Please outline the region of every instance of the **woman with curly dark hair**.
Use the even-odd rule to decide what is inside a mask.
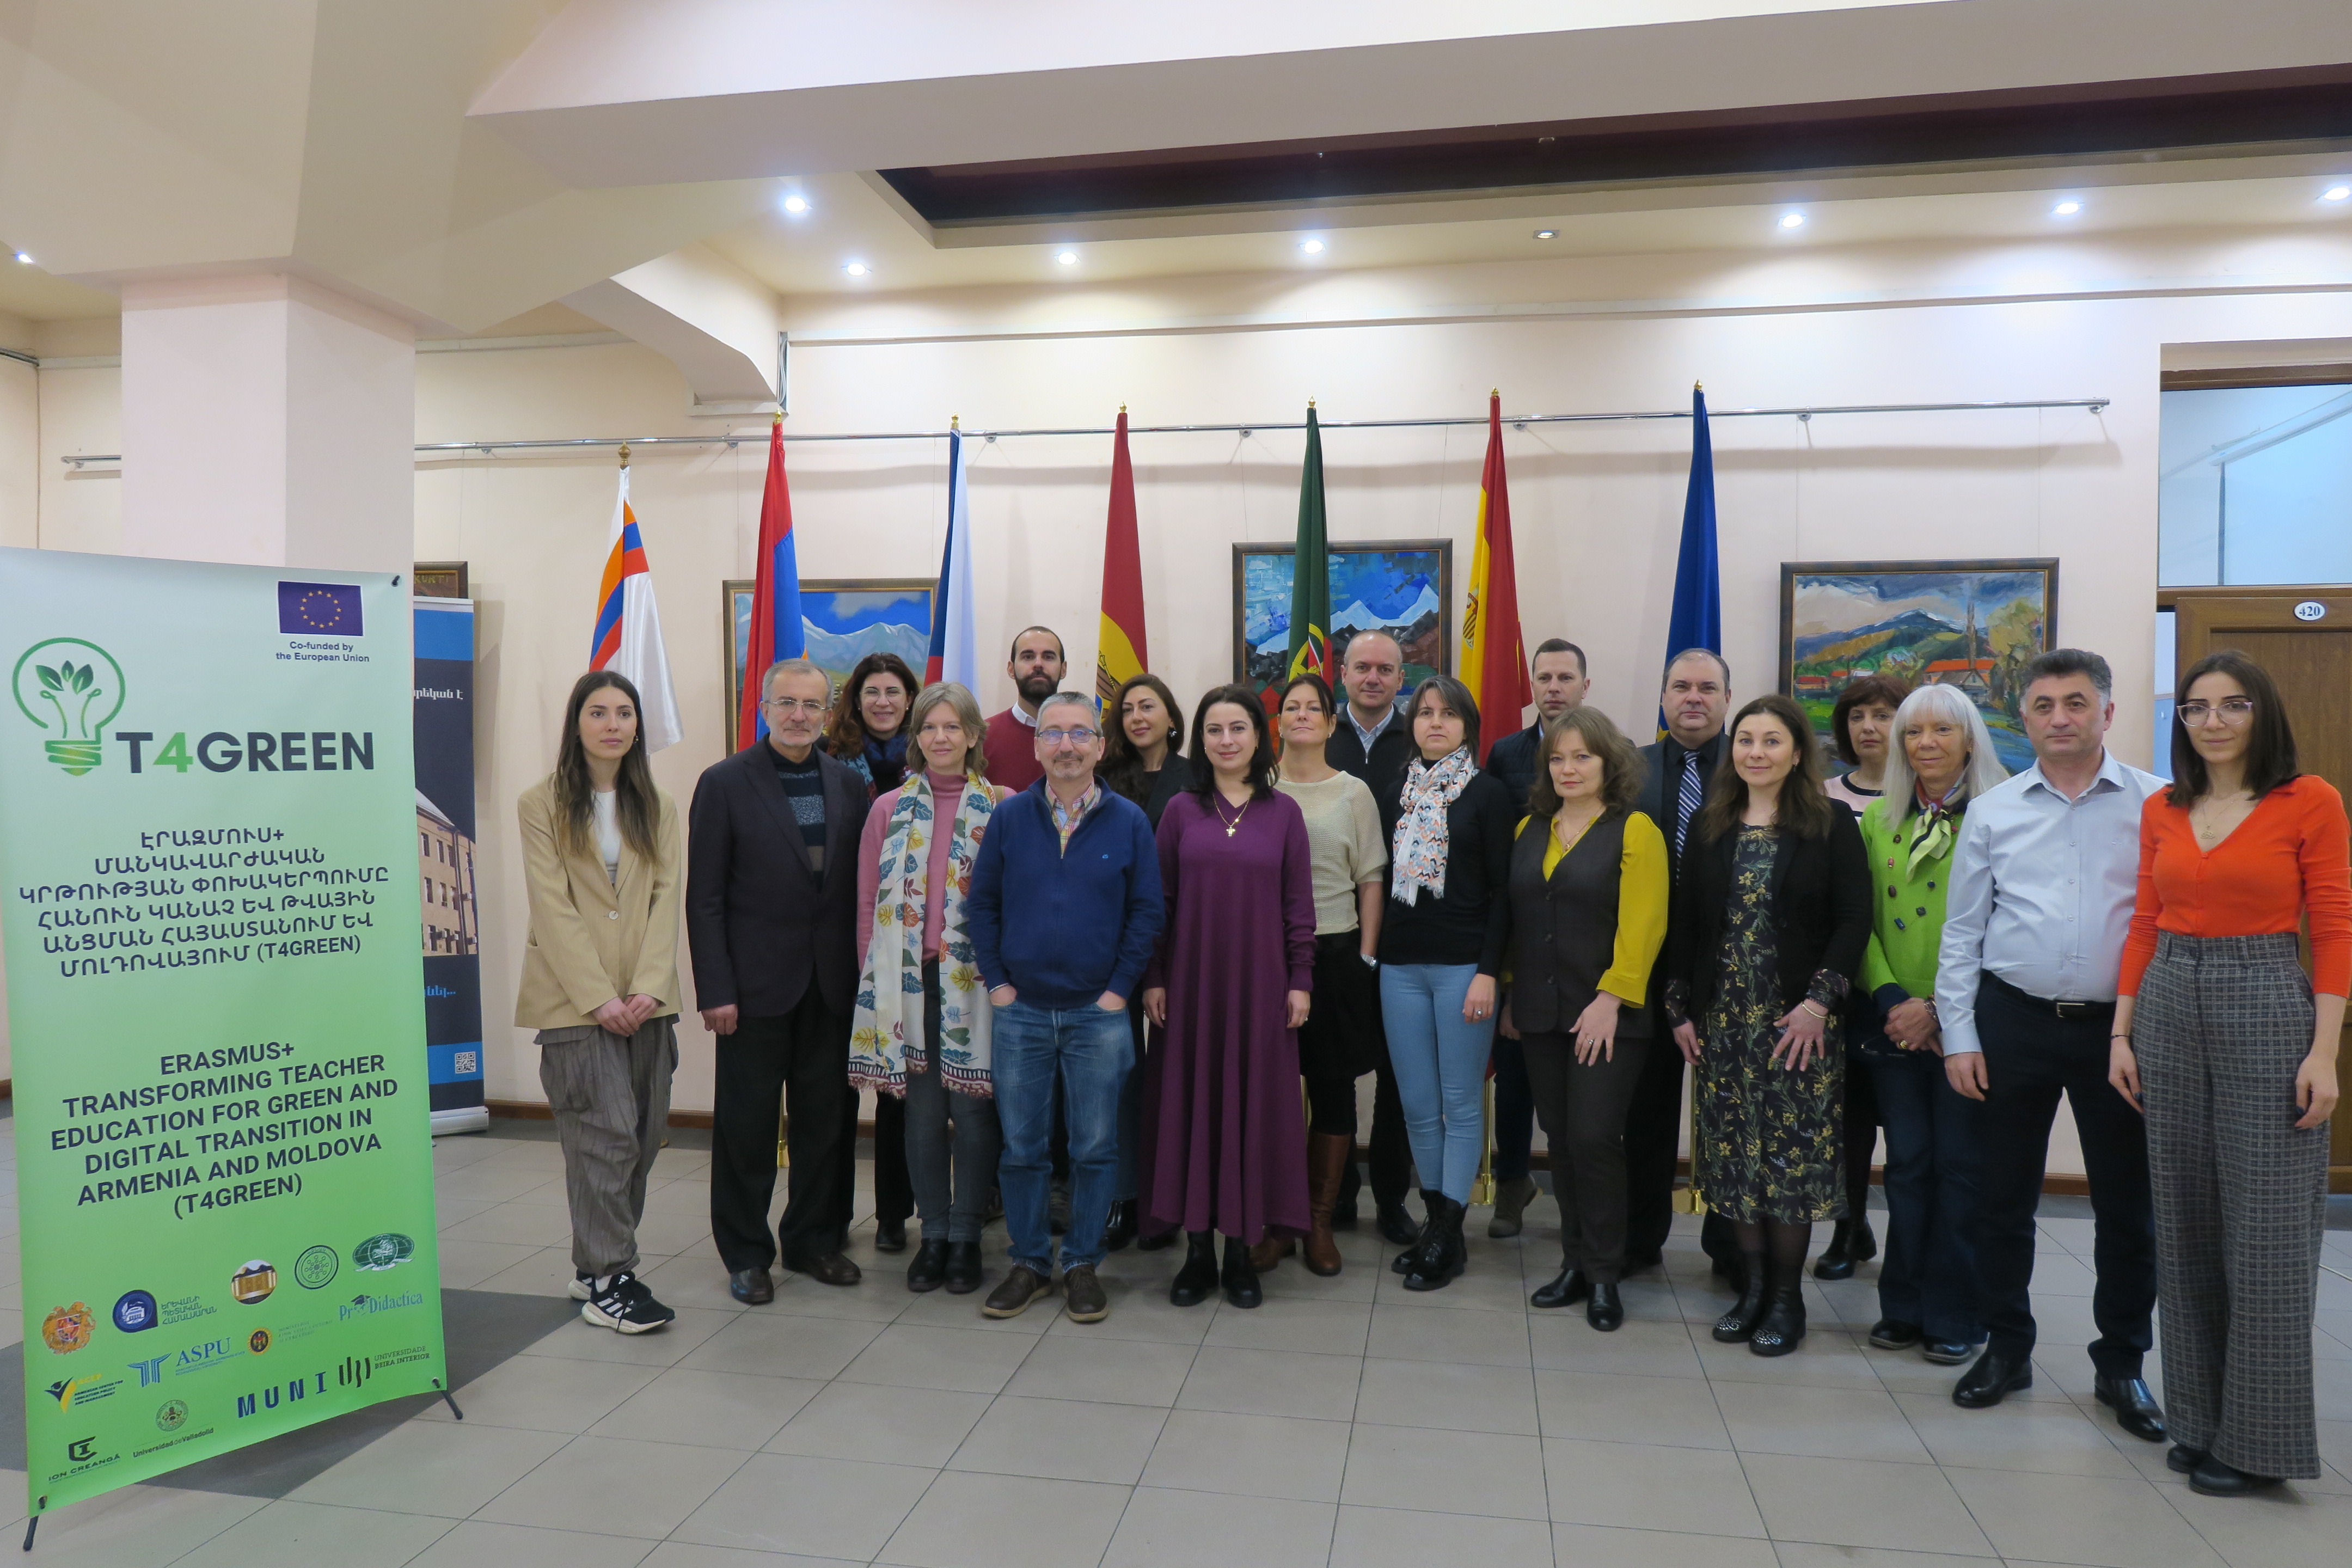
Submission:
[[[919,685],[910,668],[898,655],[885,651],[869,654],[860,659],[837,691],[824,733],[825,751],[865,778],[877,797],[898,787],[905,778],[909,734],[906,720]]]

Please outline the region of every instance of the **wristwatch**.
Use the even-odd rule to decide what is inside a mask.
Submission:
[[[1380,967],[1379,961],[1374,955],[1360,952],[1360,957],[1366,967],[1376,970]]]

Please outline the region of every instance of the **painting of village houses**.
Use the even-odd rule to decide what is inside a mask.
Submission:
[[[2028,660],[2053,645],[2057,567],[2055,557],[1999,561],[1782,563],[1780,688],[1803,707],[1826,742],[1836,698],[1851,682],[1874,674],[1890,675],[1910,685],[1933,683],[1958,687],[1974,700],[1991,731],[2001,763],[2013,773],[2032,760],[2014,710],[2021,673]]]

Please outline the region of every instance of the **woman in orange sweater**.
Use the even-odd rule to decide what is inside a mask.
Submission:
[[[2336,789],[2298,769],[2289,722],[2271,678],[2245,654],[2227,649],[2201,658],[2185,675],[2170,745],[2175,784],[2145,803],[2137,904],[2123,963],[2111,1050],[2111,1083],[2146,1114],[2158,1235],[2169,1466],[2206,1495],[2243,1495],[2289,1478],[2318,1478],[2311,1338],[2328,1157],[2326,1123],[2337,1100],[2336,1056],[2352,972],[2352,887],[2346,810]],[[2309,981],[2297,963],[2297,931],[2307,917],[2314,962]]]

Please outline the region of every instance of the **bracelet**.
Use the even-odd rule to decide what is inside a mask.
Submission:
[[[1809,998],[1800,1002],[1801,1008],[1810,1011],[1811,1016],[1825,1023],[1830,1016],[1826,1010],[1821,1008]]]
[[[2128,1043],[2132,1037],[2127,1033],[2112,1033],[2110,1037],[2111,1041],[2121,1040]]]

